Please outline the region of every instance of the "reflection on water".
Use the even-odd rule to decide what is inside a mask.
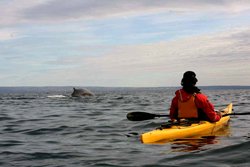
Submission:
[[[218,143],[219,138],[216,138],[216,136],[205,136],[203,137],[197,138],[179,139],[171,143],[171,148],[173,152],[186,152],[195,151],[204,150],[203,147],[204,146],[211,144],[215,144]]]
[[[216,132],[208,136],[195,137],[193,138],[178,139],[170,143],[171,145],[172,152],[184,152],[197,151],[206,150],[207,148],[206,146],[213,144],[216,144],[220,142],[221,137],[230,135],[230,126],[228,125]]]

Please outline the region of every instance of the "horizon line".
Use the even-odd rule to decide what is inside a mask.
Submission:
[[[35,88],[35,87],[39,88],[46,87],[78,87],[95,88],[169,88],[174,87],[172,88],[179,87],[183,87],[181,86],[79,86],[81,85],[73,86],[63,86],[57,85],[59,86],[0,86],[0,88],[16,88],[27,87],[25,88],[31,87]],[[250,87],[250,85],[199,85],[201,86],[196,86],[199,87]]]

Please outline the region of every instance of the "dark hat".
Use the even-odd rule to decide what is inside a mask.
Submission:
[[[184,84],[188,84],[195,85],[198,80],[197,81],[196,74],[192,71],[186,71],[183,75],[182,82],[181,80],[182,86]]]
[[[196,74],[192,71],[187,71],[183,74],[183,78],[195,78],[196,76]]]

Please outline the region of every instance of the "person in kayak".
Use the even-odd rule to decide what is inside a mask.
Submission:
[[[183,77],[181,81],[182,89],[180,89],[175,92],[175,96],[172,100],[171,106],[170,109],[170,118],[173,122],[174,120],[187,119],[192,119],[205,120],[211,122],[216,122],[220,120],[222,116],[220,112],[216,112],[213,105],[203,93],[201,93],[199,88],[195,86],[198,80],[196,77],[196,74],[192,71],[186,71],[183,75]]]

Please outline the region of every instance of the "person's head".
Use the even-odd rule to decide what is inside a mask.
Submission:
[[[196,74],[192,71],[186,71],[183,75],[183,77],[181,81],[181,85],[184,86],[195,86],[198,80],[197,81]]]
[[[190,93],[193,93],[198,91],[199,89],[196,87],[195,86],[198,81],[198,78],[197,80],[195,72],[191,71],[186,71],[183,75],[183,77],[181,81],[181,85],[183,86],[184,90],[185,90]]]

